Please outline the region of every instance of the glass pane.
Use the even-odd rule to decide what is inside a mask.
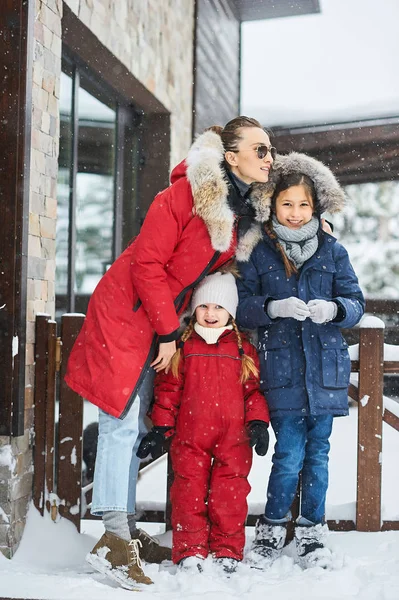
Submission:
[[[80,87],[78,103],[79,126],[78,145],[78,166],[76,183],[77,201],[76,226],[75,285],[76,301],[75,311],[86,312],[88,299],[99,280],[113,260],[114,200],[114,180],[116,112],[95,98],[85,90]]]
[[[60,128],[59,165],[57,187],[57,210],[56,233],[56,275],[55,282],[56,304],[56,314],[57,318],[62,314],[68,311],[68,249],[69,207],[72,142],[72,78],[61,72],[60,95]]]
[[[399,252],[399,181],[389,181],[383,182],[349,185],[345,188],[349,199],[344,213],[331,216],[334,226],[334,234],[349,252],[350,258],[366,296],[373,298],[399,298],[399,264],[398,260]]]

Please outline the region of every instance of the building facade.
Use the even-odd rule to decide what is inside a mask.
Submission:
[[[32,427],[34,415],[34,364],[35,318],[38,313],[47,313],[54,318],[57,312],[80,310],[106,267],[136,232],[153,196],[168,183],[169,166],[183,159],[192,138],[192,93],[194,21],[194,1],[179,0],[134,2],[99,0],[23,0],[7,3],[2,30],[8,31],[9,37],[3,40],[9,79],[5,80],[12,101],[2,109],[10,157],[1,170],[9,169],[8,191],[3,190],[2,206],[8,202],[2,252],[4,264],[2,286],[2,340],[10,351],[2,360],[2,381],[0,455],[0,548],[7,556],[14,552],[21,537],[32,488]],[[17,232],[17,247],[12,247],[12,228]]]

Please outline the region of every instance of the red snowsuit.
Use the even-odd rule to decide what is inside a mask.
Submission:
[[[175,479],[171,489],[173,540],[172,558],[175,563],[188,556],[199,555],[207,558],[209,551],[216,557],[231,557],[241,561],[245,542],[245,531],[244,526],[247,514],[247,498],[250,488],[247,478],[252,464],[252,454],[245,425],[252,420],[269,421],[269,413],[266,401],[259,387],[259,380],[252,376],[243,384],[239,381],[241,370],[241,361],[235,331],[225,331],[216,344],[207,344],[195,331],[184,344],[180,366],[180,375],[178,380],[170,373],[158,373],[155,384],[155,400],[151,415],[154,426],[168,426],[176,428],[170,450]],[[255,348],[248,341],[243,340],[244,351],[259,365]]]

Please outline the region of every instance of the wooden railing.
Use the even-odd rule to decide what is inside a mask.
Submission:
[[[83,399],[65,385],[64,376],[68,357],[83,322],[84,315],[71,315],[62,316],[60,336],[57,338],[56,323],[46,315],[37,316],[36,323],[35,411],[34,478],[33,496],[35,505],[42,515],[45,509],[51,512],[53,519],[58,514],[72,521],[80,531],[82,486]],[[352,372],[359,373],[358,386],[352,383],[349,387],[349,397],[359,402],[358,419],[358,452],[356,522],[346,520],[328,521],[330,530],[347,530],[372,531],[399,529],[399,521],[381,521],[381,486],[382,424],[383,420],[399,432],[399,417],[383,407],[383,383],[384,373],[399,373],[399,361],[384,362],[384,323],[378,318],[371,322],[366,318],[362,323],[359,334],[359,358],[352,361]],[[167,499],[165,511],[147,511],[140,516],[140,520],[163,522],[170,528],[170,514],[169,491],[173,476],[171,466],[168,459]],[[56,427],[56,395],[59,408],[58,435],[55,435]],[[258,515],[248,515],[247,524],[253,526]],[[297,516],[297,506],[294,502],[293,516]],[[87,511],[84,518],[93,518]]]
[[[67,359],[84,320],[84,315],[67,315],[62,318],[60,338],[56,333],[56,323],[46,315],[39,315],[36,319],[35,376],[35,404],[34,427],[35,431],[33,499],[36,506],[42,515],[45,505],[55,518],[56,512],[74,522],[79,530],[80,524],[82,444],[83,426],[83,400],[65,384],[64,379]],[[55,437],[55,420],[56,390],[58,390],[59,409],[58,434]]]

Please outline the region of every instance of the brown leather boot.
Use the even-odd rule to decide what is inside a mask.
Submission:
[[[144,574],[139,553],[139,548],[142,545],[139,539],[134,539],[129,542],[111,533],[106,531],[90,553],[86,557],[86,561],[90,564],[98,571],[106,575],[115,581],[125,589],[134,590],[141,590],[143,584],[147,585],[153,583],[151,579]]]
[[[132,532],[132,539],[138,539],[141,543],[141,558],[146,562],[159,564],[165,560],[172,561],[171,552],[171,548],[165,546],[161,546],[159,541],[141,529],[137,529]]]

